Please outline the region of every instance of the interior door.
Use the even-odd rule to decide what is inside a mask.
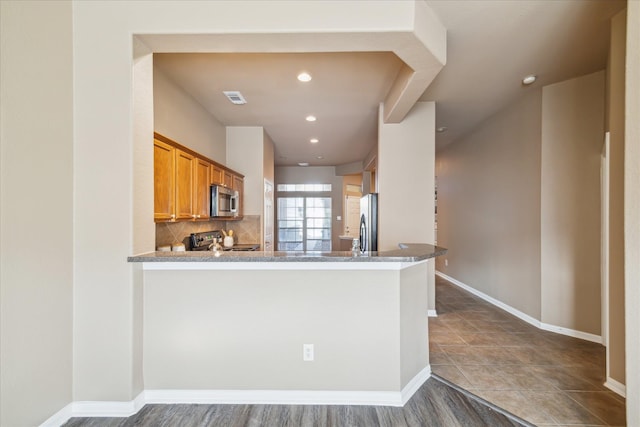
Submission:
[[[353,237],[359,237],[360,206],[360,197],[352,196],[346,196],[345,207],[345,235]]]

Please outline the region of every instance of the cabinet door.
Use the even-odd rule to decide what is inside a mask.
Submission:
[[[223,172],[223,184],[225,187],[232,188],[233,184],[233,176],[229,171],[225,170]]]
[[[198,158],[195,161],[195,174],[194,197],[194,214],[196,219],[209,219],[210,181],[210,163]]]
[[[244,182],[243,178],[239,177],[240,176],[233,175],[233,186],[232,188],[237,191],[238,191],[238,215],[241,216],[243,215],[243,194]]]
[[[195,157],[180,150],[176,150],[176,219],[191,219],[194,212],[193,205]]]
[[[170,220],[175,219],[175,148],[165,143],[158,140],[154,140],[154,220]]]
[[[223,169],[218,166],[214,165],[211,165],[211,184],[222,185],[224,182],[223,173]]]

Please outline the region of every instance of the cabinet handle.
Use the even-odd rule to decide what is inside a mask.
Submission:
[[[192,214],[192,218],[195,219],[197,216],[194,214]]]
[[[176,215],[175,214],[171,214],[171,218],[174,219],[175,219]]]

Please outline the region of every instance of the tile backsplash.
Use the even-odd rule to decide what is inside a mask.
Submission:
[[[178,243],[184,243],[188,250],[190,246],[189,237],[191,233],[204,232],[214,230],[233,230],[236,242],[244,244],[260,243],[260,215],[245,215],[242,220],[236,221],[219,221],[215,220],[203,222],[170,222],[156,223],[156,247]]]

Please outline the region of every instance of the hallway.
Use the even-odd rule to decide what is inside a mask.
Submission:
[[[432,372],[502,408],[530,422],[540,426],[595,425],[625,426],[625,399],[603,386],[605,379],[605,348],[601,345],[538,329],[437,276],[436,281],[436,309],[439,317],[429,318],[430,344],[430,360]]]

